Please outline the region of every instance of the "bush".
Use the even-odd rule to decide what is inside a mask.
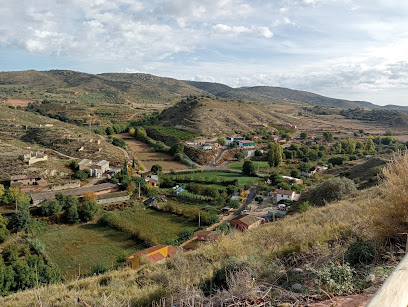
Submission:
[[[85,181],[89,176],[90,175],[90,171],[88,170],[80,170],[75,173],[75,178],[81,180],[81,181]]]
[[[113,145],[123,148],[123,149],[127,149],[127,145],[125,141],[123,139],[117,138],[113,138],[112,143]]]
[[[325,181],[321,184],[311,190],[310,194],[309,199],[311,203],[317,206],[325,206],[326,202],[330,202],[341,199],[347,196],[355,196],[358,192],[355,183],[351,180],[347,178],[343,177],[335,177],[337,178],[332,178]]]
[[[303,203],[299,205],[298,210],[298,212],[302,213],[307,211],[309,209],[310,205],[309,206],[309,201],[307,201],[303,202]]]
[[[93,275],[97,275],[105,273],[108,269],[107,268],[104,264],[100,263],[96,263],[98,264],[93,265],[91,271],[91,272]]]
[[[346,294],[352,292],[354,288],[353,281],[353,271],[351,267],[347,264],[339,265],[330,262],[321,268],[317,270],[310,268],[308,269],[316,274],[318,279],[321,283],[322,287],[326,292],[338,295]]]
[[[372,242],[368,240],[363,240],[359,238],[357,240],[349,245],[347,250],[345,254],[345,257],[348,262],[353,265],[363,264],[367,264],[371,263],[374,259],[375,253],[375,248]]]
[[[63,208],[61,204],[56,200],[52,200],[45,203],[41,206],[41,211],[42,215],[47,216],[51,216],[60,212]]]
[[[87,201],[83,203],[80,206],[78,211],[80,219],[85,222],[87,222],[91,220],[95,216],[99,209],[99,207],[97,203],[92,201]]]
[[[69,207],[66,212],[66,219],[68,223],[73,224],[78,223],[79,221],[78,206],[76,205],[72,205],[74,206]]]
[[[194,234],[194,231],[192,229],[188,228],[186,228],[178,235],[178,239],[177,239],[179,243],[186,241],[191,238]]]
[[[39,255],[41,255],[44,251],[46,247],[41,241],[36,238],[32,240],[31,240],[29,244],[30,248],[34,251]]]

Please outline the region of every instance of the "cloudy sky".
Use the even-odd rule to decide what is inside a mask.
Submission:
[[[404,0],[156,0],[14,0],[0,0],[0,71],[35,69],[39,70],[68,69],[92,73],[111,72],[141,72],[181,79],[220,82],[234,87],[260,85],[279,86],[311,91],[325,95],[356,100],[365,100],[380,104],[395,104],[408,105],[408,1]]]

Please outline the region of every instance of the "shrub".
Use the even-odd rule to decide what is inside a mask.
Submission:
[[[76,172],[74,176],[76,177],[74,178],[81,180],[81,181],[85,181],[89,176],[90,174],[89,170],[80,170]]]
[[[46,247],[41,241],[36,238],[32,240],[31,240],[29,244],[30,248],[34,251],[39,255],[43,253]]]
[[[69,207],[66,212],[66,219],[68,223],[73,224],[78,223],[79,221],[78,206],[76,205],[72,205],[74,206]]]
[[[330,202],[341,199],[347,196],[355,196],[358,192],[355,183],[351,180],[347,178],[343,177],[335,177],[337,178],[332,178],[325,181],[321,184],[311,190],[309,198],[312,204],[319,206],[323,206],[326,202]]]
[[[353,271],[351,267],[347,264],[339,265],[329,262],[321,268],[317,270],[309,267],[309,270],[316,274],[318,279],[320,282],[323,289],[328,292],[333,294],[338,295],[346,294],[352,292],[354,288],[353,281]]]
[[[303,203],[299,205],[298,210],[298,212],[302,213],[307,211],[309,209],[310,205],[309,206],[309,201],[307,201],[303,202]]]
[[[47,216],[51,216],[60,212],[61,212],[62,208],[63,208],[61,204],[56,200],[52,200],[45,203],[41,206],[41,211],[42,215]]]
[[[108,269],[107,268],[104,264],[100,263],[96,263],[98,264],[93,265],[91,271],[91,272],[93,275],[97,275],[105,273]]]
[[[87,201],[83,203],[80,206],[78,211],[80,219],[85,222],[87,222],[91,220],[95,216],[99,209],[99,207],[97,203],[92,201]]]
[[[353,265],[364,264],[368,264],[372,262],[374,258],[375,254],[375,248],[372,242],[368,240],[363,240],[359,238],[357,238],[357,240],[349,245],[347,250],[345,254],[345,257],[348,262]]]
[[[181,232],[178,236],[178,240],[179,244],[181,242],[187,241],[189,239],[194,235],[194,231],[192,229],[188,228],[187,228],[182,231]]]

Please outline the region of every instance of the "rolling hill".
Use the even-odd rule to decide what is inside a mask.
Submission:
[[[331,98],[308,92],[279,87],[261,86],[233,88],[222,84],[205,82],[185,81],[189,84],[216,96],[219,97],[237,100],[242,100],[256,102],[265,102],[274,103],[286,101],[287,102],[303,104],[308,104],[314,106],[324,106],[342,108],[354,108],[358,107],[371,108],[378,107],[372,103],[361,101],[353,101]]]

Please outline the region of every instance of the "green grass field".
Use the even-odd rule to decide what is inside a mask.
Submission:
[[[76,225],[57,225],[49,226],[48,230],[38,236],[39,240],[46,245],[45,253],[49,258],[60,270],[65,279],[74,279],[78,274],[78,264],[81,269],[81,274],[89,274],[93,265],[97,263],[103,263],[106,267],[110,268],[115,265],[116,261],[123,253],[130,254],[134,253],[142,249],[141,242],[136,242],[121,232],[107,227],[103,227],[95,224],[80,224]]]
[[[143,209],[135,208],[130,210],[124,211],[119,214],[113,223],[114,227],[130,235],[139,237],[142,240],[147,244],[152,245],[163,243],[167,240],[175,240],[181,232],[186,228],[190,228],[194,230],[198,227],[196,224],[189,221],[184,217],[169,213],[156,211],[152,209]]]
[[[259,167],[260,169],[265,168],[269,168],[269,166],[268,162],[264,161],[253,161],[253,162],[257,169]],[[233,169],[242,170],[243,164],[245,162],[233,162],[235,163],[230,163],[228,166],[228,168]]]
[[[210,171],[212,172],[204,172],[200,173],[188,174],[182,175],[188,178],[201,178],[211,180],[215,179],[215,178],[220,181],[230,181],[236,179],[237,179],[240,185],[250,184],[252,185],[253,183],[258,181],[260,179],[257,177],[251,177],[243,175],[244,174],[237,173]]]

